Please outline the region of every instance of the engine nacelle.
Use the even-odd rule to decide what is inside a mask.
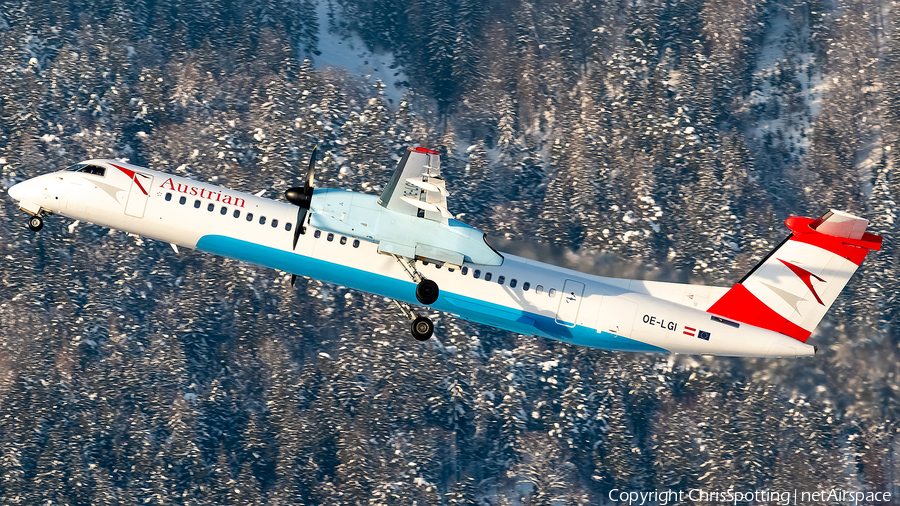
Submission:
[[[386,209],[377,203],[378,196],[333,189],[315,190],[311,208],[312,214],[309,222],[311,226],[336,233],[370,240],[379,244],[379,252],[458,266],[464,262],[483,265],[501,265],[504,258],[485,242],[484,233],[473,227],[453,219],[446,224]]]

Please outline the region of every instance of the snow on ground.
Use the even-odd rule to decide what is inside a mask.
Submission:
[[[841,87],[840,76],[826,73],[816,64],[814,56],[809,50],[809,28],[790,19],[791,15],[787,7],[781,6],[779,12],[772,17],[764,42],[764,47],[757,60],[754,76],[757,87],[751,92],[750,105],[757,108],[770,108],[777,100],[781,110],[774,114],[767,110],[760,118],[756,126],[748,132],[748,138],[761,144],[768,134],[772,136],[772,142],[789,148],[796,161],[800,161],[809,148],[813,124],[820,111],[823,97],[832,87]],[[863,128],[862,143],[857,154],[856,165],[862,190],[865,195],[871,195],[873,173],[885,152],[882,144],[880,120],[877,112],[862,118]],[[800,87],[793,109],[776,85],[780,68],[794,68]],[[864,93],[880,93],[884,83],[875,83],[860,90]],[[885,54],[887,40],[882,36],[879,40],[879,54]]]
[[[751,94],[751,105],[759,107],[765,104],[772,104],[776,100],[780,103],[781,111],[773,117],[763,117],[749,134],[750,139],[761,142],[768,133],[776,137],[780,131],[783,136],[783,143],[788,145],[792,144],[804,153],[809,149],[809,137],[812,132],[812,123],[819,111],[822,97],[830,85],[823,77],[820,68],[815,65],[813,54],[808,50],[808,30],[805,26],[798,30],[789,18],[790,14],[787,9],[782,7],[771,19],[769,29],[765,36],[762,50],[757,60],[754,76],[759,85]],[[799,111],[789,111],[783,97],[778,97],[774,84],[780,69],[793,66],[800,85],[799,96],[802,104]]]
[[[407,77],[397,64],[391,52],[373,52],[367,49],[366,45],[359,36],[353,33],[345,37],[332,32],[329,28],[329,8],[335,8],[335,16],[341,16],[340,8],[325,0],[320,0],[316,10],[319,26],[318,38],[319,36],[318,48],[321,54],[314,57],[315,68],[337,67],[345,69],[353,75],[361,78],[373,84],[379,79],[386,85],[385,94],[396,108],[407,89]]]

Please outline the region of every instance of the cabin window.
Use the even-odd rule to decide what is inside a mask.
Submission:
[[[64,170],[69,171],[79,171],[79,169],[83,168],[86,164],[75,164]]]
[[[498,279],[498,284],[503,285],[505,281],[505,277],[503,276],[499,276]]]
[[[360,241],[357,239],[355,239],[352,244],[352,245],[354,248],[358,248],[360,244]]]
[[[555,296],[556,292],[557,291],[553,288],[551,288],[548,293],[550,295],[548,296],[552,298]]]
[[[181,196],[179,200],[179,204],[184,205],[186,202],[186,197],[182,196]]]
[[[464,266],[461,269],[461,274],[463,275],[467,275],[469,270],[468,267]]]
[[[316,230],[314,234],[314,237],[317,239],[321,237],[321,230]]]
[[[237,209],[233,212],[233,217],[235,218],[239,218],[241,213],[241,211]]]
[[[253,218],[253,213],[248,213],[246,216],[246,221],[251,222],[252,222]]]
[[[266,218],[265,216],[261,216],[259,219],[259,224],[265,224],[266,220]]]
[[[511,278],[509,285],[511,288],[515,288],[517,285],[517,281],[514,277],[512,280]]]
[[[485,281],[490,281],[492,278],[492,273],[488,272],[487,272],[484,277]]]
[[[334,234],[333,233],[329,233],[326,239],[328,242],[332,242],[334,238]]]
[[[271,225],[273,228],[277,228],[278,224],[278,220],[277,219],[273,219],[271,223]]]
[[[225,215],[227,214],[227,207],[223,206],[222,206],[220,210],[220,214],[224,216]]]
[[[347,237],[343,236],[340,239],[340,244],[342,245],[346,245],[347,241]]]
[[[165,199],[167,202],[172,200],[172,194],[170,193],[166,193],[165,198]]]
[[[477,279],[480,278],[481,274],[481,272],[479,269],[475,269],[473,273],[473,278]]]
[[[290,222],[286,222],[285,225],[285,230],[287,231],[291,231],[292,227],[292,223]]]
[[[207,208],[208,210],[208,212],[212,212],[214,210],[215,206],[213,203],[209,203]]]
[[[529,282],[525,282],[524,284],[523,282],[523,291],[528,291],[530,288],[530,284]]]
[[[199,209],[201,205],[201,201],[199,200],[195,200],[194,204],[194,208],[198,208]]]
[[[535,293],[538,294],[542,294],[543,292],[543,286],[541,285],[537,285],[535,288]]]

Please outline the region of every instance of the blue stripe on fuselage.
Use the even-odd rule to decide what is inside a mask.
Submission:
[[[198,250],[226,257],[350,287],[362,291],[416,304],[414,283],[318,259],[279,249],[220,235],[208,235],[202,237],[195,246]],[[669,353],[664,349],[607,332],[598,332],[593,328],[581,326],[567,327],[559,324],[551,317],[528,312],[441,290],[439,299],[431,308],[458,315],[464,319],[523,334],[537,335],[578,345],[604,349],[624,351]]]

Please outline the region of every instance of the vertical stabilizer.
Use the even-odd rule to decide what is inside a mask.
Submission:
[[[765,258],[739,282],[709,308],[709,313],[785,334],[805,343],[870,250],[880,250],[882,238],[865,232],[868,221],[847,213],[833,210],[817,220],[798,217],[787,218],[786,223],[793,233]]]

